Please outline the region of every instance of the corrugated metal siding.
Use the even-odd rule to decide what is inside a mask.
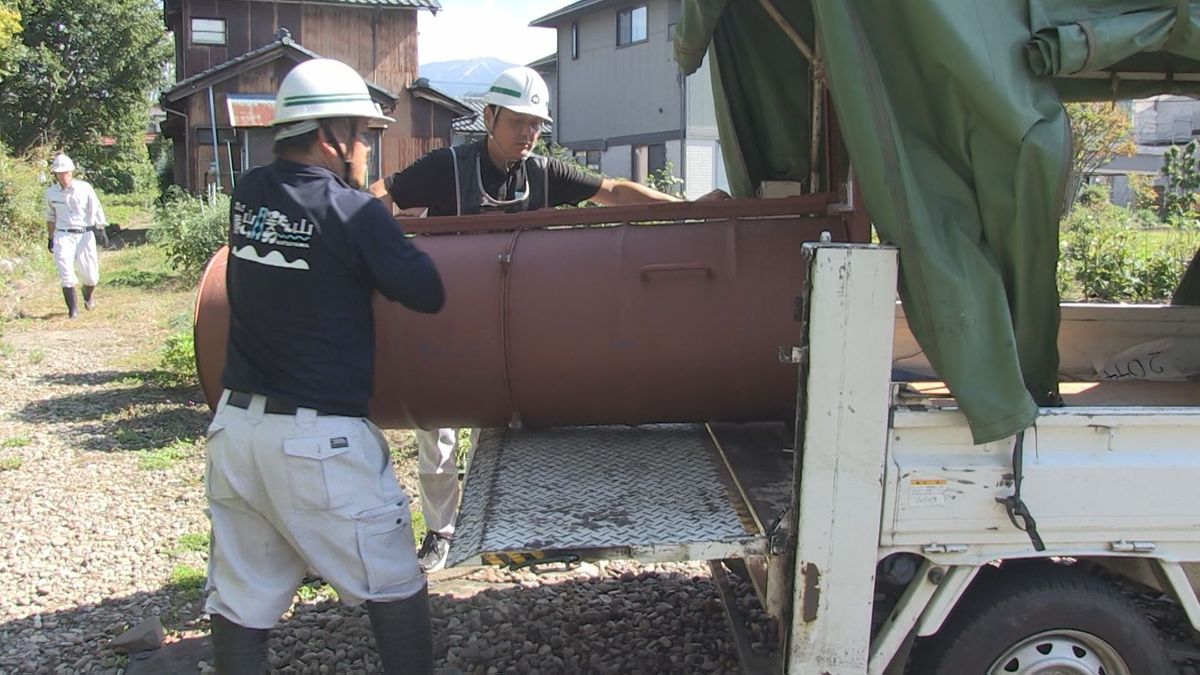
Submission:
[[[681,100],[671,42],[667,38],[667,0],[648,1],[648,38],[645,42],[616,48],[617,9],[605,9],[579,19],[579,59],[570,58],[570,21],[559,26],[559,103],[556,107],[559,143],[568,146],[574,141],[678,130],[681,125]]]
[[[687,146],[686,189],[688,199],[694,199],[712,190],[715,185],[715,147],[708,143],[695,143],[689,142]]]

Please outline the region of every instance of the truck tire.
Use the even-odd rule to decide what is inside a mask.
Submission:
[[[1159,635],[1139,610],[1108,584],[1077,569],[1064,566],[1035,567],[1021,564],[1016,570],[999,569],[991,579],[981,579],[982,585],[967,594],[936,635],[919,641],[906,671],[910,675],[1028,675],[1046,672],[1080,675],[1169,675],[1177,672],[1165,654]]]

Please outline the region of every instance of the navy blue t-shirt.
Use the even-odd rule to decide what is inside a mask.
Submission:
[[[336,414],[365,416],[373,385],[374,347],[373,290],[418,312],[433,313],[442,308],[444,293],[440,277],[430,258],[414,246],[381,202],[351,187],[327,169],[281,160],[247,173],[238,182],[232,198],[227,285],[231,315],[227,360],[222,380],[225,388],[287,399],[298,405]]]

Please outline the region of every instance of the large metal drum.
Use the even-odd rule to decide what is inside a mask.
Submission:
[[[631,209],[587,209],[604,214],[561,212],[428,220],[427,229],[486,229],[504,226],[510,230],[420,235],[415,242],[434,259],[446,286],[446,307],[436,315],[416,314],[377,295],[374,302],[377,341],[375,394],[371,404],[371,418],[382,427],[531,426],[698,421],[784,420],[792,417],[797,377],[795,366],[780,362],[779,350],[800,343],[799,301],[807,269],[801,246],[827,232],[835,240],[846,240],[846,223],[807,200],[727,202],[701,211],[698,204]],[[226,250],[220,251],[202,279],[196,310],[196,347],[202,385],[211,406],[219,396],[229,319],[225,282]],[[551,220],[587,221],[637,212],[668,222],[544,228]],[[782,207],[792,201],[818,213]],[[410,231],[426,223],[405,223]]]

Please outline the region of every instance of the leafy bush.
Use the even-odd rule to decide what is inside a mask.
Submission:
[[[1183,146],[1172,146],[1165,152],[1163,170],[1167,184],[1164,196],[1164,212],[1167,217],[1195,217],[1200,215],[1200,196],[1197,192],[1200,188],[1200,140],[1194,139]]]
[[[681,198],[685,198],[685,185],[683,180],[674,174],[674,166],[672,162],[668,161],[663,169],[650,173],[647,180],[648,187],[673,196]]]
[[[195,352],[194,336],[192,330],[188,329],[173,334],[168,337],[165,345],[162,350],[162,354],[156,379],[165,386],[184,386],[198,384],[198,379]]]
[[[155,227],[151,233],[151,240],[165,249],[168,262],[173,268],[186,274],[198,275],[215,252],[226,243],[230,208],[230,198],[218,192],[210,203],[208,199],[194,196],[178,187],[172,187],[156,210]]]
[[[44,191],[46,187],[40,162],[36,159],[22,159],[11,157],[4,148],[0,145],[0,252],[14,252],[35,242],[44,245],[46,236]]]
[[[1153,218],[1145,212],[1136,212],[1101,201],[1077,208],[1063,221],[1061,228],[1058,279],[1059,291],[1064,300],[1089,300],[1123,302],[1163,302],[1169,299],[1194,253],[1200,245],[1200,232],[1194,227],[1147,229]]]

